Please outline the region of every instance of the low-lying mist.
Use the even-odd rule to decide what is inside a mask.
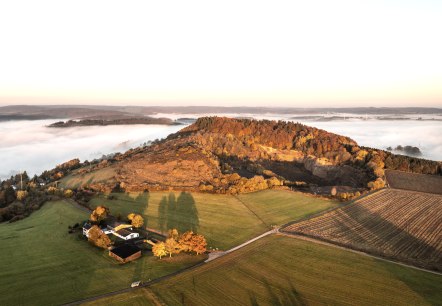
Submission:
[[[0,180],[25,169],[29,175],[38,174],[45,170],[52,169],[58,164],[77,157],[82,161],[98,158],[105,154],[124,151],[148,141],[164,137],[181,129],[184,125],[169,126],[161,125],[92,126],[65,128],[51,128],[45,127],[57,120],[39,120],[35,121],[16,121],[0,122]],[[283,120],[289,120],[296,121],[332,132],[350,137],[361,145],[385,150],[389,146],[393,147],[409,145],[418,147],[422,152],[421,158],[442,161],[442,121],[410,120],[379,120],[375,119],[363,120],[358,119],[325,121],[319,121],[297,118],[283,117],[285,115],[223,114],[230,117],[244,117],[260,119]],[[194,118],[204,115],[161,114],[161,116],[172,118],[189,117]]]
[[[149,125],[140,125],[83,127],[63,128],[49,128],[45,126],[57,120],[39,120],[35,121],[16,121],[0,122],[0,157],[1,161],[0,172],[0,180],[24,170],[30,175],[38,174],[45,170],[52,169],[58,164],[74,158],[80,158],[81,161],[94,159],[113,152],[122,152],[148,141],[162,138],[183,128],[185,126]]]
[[[394,148],[399,145],[409,145],[417,147],[421,150],[422,154],[421,158],[440,161],[442,160],[442,122],[438,121],[430,121],[408,120],[403,121],[397,120],[392,121],[382,120],[344,120],[340,121],[325,122],[309,121],[301,121],[302,123],[320,128],[331,132],[350,137],[360,145],[384,150],[390,146]]]

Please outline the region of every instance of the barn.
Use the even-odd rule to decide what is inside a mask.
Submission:
[[[114,248],[109,251],[109,256],[110,256],[123,263],[129,262],[141,257],[141,250],[136,246],[134,245],[124,244],[122,245]]]

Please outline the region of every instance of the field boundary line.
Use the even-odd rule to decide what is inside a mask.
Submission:
[[[234,199],[235,198],[241,203],[253,214],[267,227],[270,227],[261,217],[250,208],[248,208],[250,207],[236,195],[233,195]]]
[[[215,253],[211,258],[209,253],[209,258],[204,261],[204,263],[206,263],[214,260],[228,254],[244,247],[258,240],[271,234],[277,233],[278,229],[276,228],[262,234],[247,241],[239,245],[228,250],[223,252]]]
[[[316,213],[308,215],[302,218],[292,221],[290,221],[280,226],[279,228],[283,230],[285,228],[294,224],[295,224],[311,219],[315,218],[341,208],[353,205],[358,201],[366,197],[371,196],[383,190],[385,190],[385,188],[374,190],[366,194],[361,196],[356,199],[340,204],[336,207],[332,207],[325,210],[320,211]]]
[[[442,276],[442,273],[435,271],[422,268],[415,266],[379,256],[375,255],[365,252],[353,249],[327,241],[322,240],[314,237],[293,233],[282,231],[278,231],[277,235],[280,235],[292,238],[306,241],[336,248],[357,254],[369,257],[383,261],[391,263],[416,270],[426,272],[437,275]]]

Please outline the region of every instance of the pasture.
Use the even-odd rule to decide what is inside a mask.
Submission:
[[[59,186],[63,188],[76,188],[93,183],[97,183],[115,181],[115,170],[112,166],[110,167],[103,168],[92,172],[83,174],[77,174],[80,169],[74,170],[73,174],[68,175],[64,177],[59,180]]]
[[[338,202],[289,191],[266,190],[258,192],[237,196],[202,193],[174,192],[117,193],[113,193],[108,196],[101,196],[91,200],[91,206],[105,205],[110,208],[112,214],[124,217],[133,212],[143,215],[145,219],[145,226],[165,232],[171,228],[176,228],[181,232],[192,230],[202,234],[206,237],[209,247],[225,250],[235,246],[268,230],[271,225],[280,225],[291,220],[296,220],[329,208],[339,206]],[[112,201],[109,196],[115,197]]]
[[[153,279],[173,272],[200,261],[205,257],[186,255],[160,261],[152,256],[147,255],[132,263],[121,265],[113,259],[108,256],[108,252],[93,246],[78,237],[78,233],[68,235],[68,226],[88,218],[88,214],[62,201],[45,203],[42,208],[25,219],[11,224],[5,223],[0,224],[0,241],[1,245],[0,260],[0,305],[57,305],[111,291],[129,287],[132,281]]]
[[[161,303],[168,305],[314,305],[320,304],[339,305],[434,305],[442,303],[442,276],[412,269],[332,247],[283,236],[272,235],[257,241],[239,250],[201,266],[145,288],[88,303],[85,305],[157,305]]]
[[[385,189],[358,200],[354,203],[310,219],[286,227],[283,231],[310,236],[351,248],[435,270],[442,271],[442,195],[391,189]]]

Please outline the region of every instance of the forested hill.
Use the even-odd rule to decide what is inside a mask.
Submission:
[[[319,157],[336,158],[341,151],[344,155],[346,151],[345,146],[357,146],[355,141],[347,137],[327,132],[323,130],[297,123],[281,121],[238,119],[233,119],[222,117],[204,117],[198,119],[194,124],[181,130],[178,134],[184,134],[189,132],[208,133],[212,133],[230,138],[234,137],[248,144],[259,144],[277,149],[298,150]]]
[[[270,147],[275,149],[301,152],[308,156],[313,156],[317,158],[326,158],[331,164],[349,164],[364,168],[374,168],[399,170],[427,174],[441,174],[441,163],[434,161],[394,154],[388,151],[360,146],[350,138],[298,123],[279,121],[239,119],[234,119],[218,117],[204,117],[198,119],[194,124],[179,131],[176,135],[185,135],[190,133],[202,136],[205,134],[235,142],[242,142],[243,146],[250,147],[255,150],[257,145]],[[227,143],[217,143],[218,147],[227,145]]]
[[[356,142],[349,138],[297,123],[279,121],[238,119],[219,117],[202,117],[193,124],[166,138],[151,145],[132,149],[125,153],[117,154],[99,162],[80,166],[79,170],[69,174],[75,181],[99,190],[123,189],[127,191],[152,190],[195,190],[220,193],[239,193],[281,186],[287,186],[317,193],[330,194],[331,189],[337,189],[339,193],[355,194],[384,186],[384,169],[392,169],[430,174],[440,174],[440,163],[421,159],[397,155],[385,151],[357,146]],[[99,177],[106,169],[107,181],[96,182],[94,178]],[[58,178],[68,175],[58,171]],[[51,177],[51,172],[46,172],[47,176]]]

